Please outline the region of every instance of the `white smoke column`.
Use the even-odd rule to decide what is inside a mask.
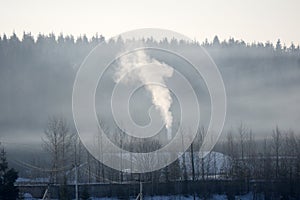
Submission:
[[[137,51],[128,55],[121,57],[118,69],[115,74],[115,82],[117,83],[121,81],[126,84],[126,83],[134,81],[139,81],[145,84],[145,88],[151,93],[152,97],[152,102],[156,109],[159,110],[161,116],[165,122],[165,126],[167,130],[167,135],[168,139],[171,139],[171,133],[173,117],[170,109],[172,102],[172,98],[170,92],[168,88],[156,85],[148,85],[145,83],[152,82],[157,83],[161,85],[166,86],[165,82],[165,78],[172,77],[173,73],[173,68],[166,64],[150,58],[144,51]]]

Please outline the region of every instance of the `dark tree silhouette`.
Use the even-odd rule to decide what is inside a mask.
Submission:
[[[215,46],[219,46],[220,44],[220,42],[218,36],[215,36],[213,40],[213,45]]]
[[[18,172],[16,171],[12,168],[9,169],[8,164],[6,157],[6,153],[3,147],[2,148],[0,154],[0,199],[3,200],[13,200],[17,198],[18,196],[18,188],[15,186],[14,185],[15,182],[18,177]]]

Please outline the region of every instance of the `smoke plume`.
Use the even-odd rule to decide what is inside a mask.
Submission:
[[[117,71],[115,73],[114,81],[117,83],[121,82],[127,84],[130,82],[139,81],[144,84],[145,88],[151,93],[152,97],[152,102],[155,107],[160,113],[161,116],[164,121],[167,131],[167,135],[168,139],[171,139],[171,133],[173,117],[170,109],[172,102],[172,98],[169,90],[166,86],[165,79],[172,77],[173,73],[173,68],[166,64],[160,62],[155,59],[151,58],[143,51],[137,51],[128,55],[121,57],[118,67]],[[157,85],[151,84],[146,84],[150,82],[158,83]]]

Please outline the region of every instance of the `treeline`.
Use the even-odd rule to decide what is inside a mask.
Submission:
[[[216,188],[210,192],[217,191],[216,185],[224,187],[226,191],[222,190],[220,191],[236,195],[250,192],[257,193],[264,193],[267,197],[282,195],[289,197],[299,197],[300,194],[297,188],[300,181],[300,136],[292,131],[282,131],[277,127],[264,139],[258,139],[251,129],[242,124],[234,130],[226,133],[226,139],[218,142],[214,149],[203,157],[199,150],[206,133],[203,127],[199,132],[187,151],[172,164],[160,170],[142,174],[131,173],[131,169],[123,169],[123,171],[117,171],[104,165],[92,156],[82,144],[76,134],[71,131],[66,121],[61,118],[51,118],[43,136],[44,149],[48,152],[47,157],[42,159],[37,163],[32,163],[33,169],[27,170],[25,175],[34,179],[43,177],[50,178],[45,182],[60,186],[61,195],[67,194],[67,184],[74,184],[76,179],[75,170],[78,170],[78,177],[77,181],[82,184],[94,183],[118,183],[129,184],[141,181],[147,183],[152,183],[152,190],[155,191],[158,183],[180,183],[184,190],[185,182],[209,183],[210,187]],[[161,147],[160,141],[154,140],[148,140],[145,142],[134,140],[127,140],[120,131],[107,130],[109,134],[114,135],[120,147],[128,148],[132,151],[139,152],[149,152]],[[120,157],[132,161],[130,155],[121,154],[115,153]],[[101,148],[101,135],[98,139]],[[143,162],[142,159],[139,164]]]
[[[108,55],[121,49],[126,42],[121,38],[114,40],[107,40],[101,35],[96,35],[90,39],[85,36],[77,37],[51,34],[47,35],[39,34],[36,38],[29,33],[24,33],[22,38],[18,38],[16,34],[12,34],[11,36],[1,35],[0,40],[0,94],[2,95],[0,107],[2,116],[2,124],[9,124],[16,121],[15,127],[21,130],[35,128],[43,128],[45,122],[48,116],[56,115],[59,109],[67,117],[71,116],[71,110],[70,101],[72,94],[72,89],[76,73],[85,57],[95,46],[101,42],[106,42]],[[231,39],[224,41],[219,41],[217,36],[210,42],[207,40],[201,44],[196,41],[192,42],[180,41],[174,39],[157,41],[151,38],[144,39],[145,43],[163,48],[167,46],[173,49],[179,48],[192,56],[197,56],[197,49],[201,46],[205,47],[210,54],[221,71],[225,84],[228,84],[228,92],[230,92],[231,86],[244,85],[238,83],[241,79],[258,78],[264,80],[268,78],[280,85],[293,83],[299,80],[288,77],[291,74],[295,75],[299,73],[300,65],[300,54],[299,45],[291,44],[288,48],[279,41],[275,45],[269,42],[248,44],[240,40]],[[170,65],[178,65],[175,60],[167,58],[166,59]],[[189,67],[182,64],[181,68]],[[31,101],[33,96],[36,101]],[[286,81],[282,83],[279,81]]]
[[[255,139],[255,134],[248,128],[241,124],[234,135],[230,131],[227,135],[226,141],[222,144],[226,154],[230,156],[231,162],[231,167],[228,173],[228,177],[243,179],[260,180],[287,180],[291,181],[295,180],[299,180],[300,176],[300,136],[291,130],[286,131],[280,130],[277,126],[272,132],[267,139],[261,139],[259,140]]]
[[[46,44],[52,47],[58,46],[65,47],[75,45],[78,47],[86,46],[86,48],[91,48],[101,42],[108,44],[118,44],[127,43],[121,37],[114,39],[105,40],[105,36],[97,34],[89,38],[85,35],[75,37],[72,35],[62,35],[64,34],[56,35],[53,32],[47,35],[43,34],[39,34],[35,37],[29,33],[23,32],[22,38],[20,38],[14,33],[10,36],[3,34],[0,38],[0,47],[3,52],[8,51],[13,48],[17,48],[27,50],[34,45],[38,46]],[[230,38],[227,40],[220,41],[216,35],[211,42],[207,39],[201,42],[195,40],[191,42],[182,40],[177,40],[176,38],[168,39],[166,38],[159,41],[152,38],[146,38],[140,39],[147,44],[161,45],[184,46],[186,45],[191,46],[202,46],[208,48],[215,47],[219,48],[220,47],[224,48],[235,47],[251,48],[264,49],[280,52],[295,53],[300,51],[300,47],[299,44],[294,44],[293,42],[290,44],[283,44],[279,38],[275,44],[269,41],[265,42],[257,42],[247,43],[242,40],[237,40],[233,38]]]

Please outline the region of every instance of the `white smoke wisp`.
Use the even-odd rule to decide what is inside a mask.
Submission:
[[[130,82],[139,81],[145,84],[145,88],[151,93],[152,97],[152,102],[155,107],[160,113],[161,116],[164,121],[167,132],[167,138],[170,140],[172,136],[171,134],[173,117],[170,109],[172,102],[172,98],[169,89],[161,86],[166,86],[165,79],[172,77],[173,73],[173,68],[166,64],[149,57],[144,51],[137,51],[128,55],[121,57],[117,71],[116,70],[114,80],[117,84],[121,81],[125,84]],[[148,84],[146,83],[153,82],[160,85]]]

